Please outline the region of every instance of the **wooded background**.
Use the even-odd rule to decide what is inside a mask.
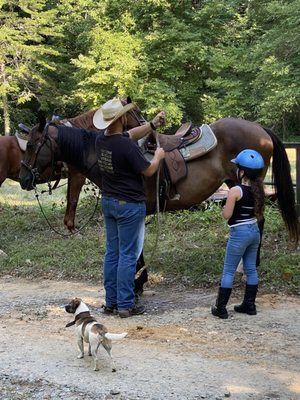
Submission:
[[[167,114],[167,130],[171,130],[187,120],[192,120],[193,124],[209,123],[224,116],[233,116],[257,121],[274,129],[285,141],[299,133],[300,111],[299,107],[300,91],[300,0],[251,0],[245,1],[225,0],[96,0],[0,0],[0,122],[1,134],[13,134],[19,122],[34,124],[40,111],[50,116],[54,113],[68,118],[99,106],[114,95],[130,95],[149,119],[158,111],[165,110]]]

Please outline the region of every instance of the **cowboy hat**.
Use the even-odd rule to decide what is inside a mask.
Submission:
[[[102,105],[102,107],[98,109],[95,113],[93,117],[93,123],[96,128],[101,129],[105,129],[108,127],[119,118],[134,107],[133,103],[126,104],[125,107],[118,98],[113,98]]]

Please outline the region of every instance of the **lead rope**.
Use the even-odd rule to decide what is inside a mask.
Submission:
[[[154,257],[154,254],[156,251],[158,243],[158,240],[160,236],[160,230],[161,226],[160,221],[160,216],[159,195],[159,185],[160,173],[161,163],[160,161],[159,166],[157,171],[156,182],[156,215],[157,223],[156,236],[155,243],[152,250],[150,257],[150,260],[147,267],[147,265],[144,265],[135,275],[135,279],[138,279],[141,275],[144,270],[148,268],[149,270],[149,264],[150,266]],[[158,131],[154,131],[156,143],[157,147],[160,147],[159,136],[160,135],[156,132]]]
[[[85,223],[79,228],[76,231],[66,234],[57,230],[53,226],[50,222],[44,211],[39,199],[39,195],[36,186],[34,188],[36,198],[42,214],[51,230],[58,234],[59,235],[64,237],[68,237],[73,236],[77,234],[87,226],[90,221],[91,221],[95,214],[98,206],[100,197],[101,197],[101,192],[99,188],[98,193],[96,197],[96,201],[94,209],[92,213]]]

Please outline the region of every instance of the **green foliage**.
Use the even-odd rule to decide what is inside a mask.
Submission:
[[[212,51],[212,59],[216,68],[216,76],[209,76],[207,83],[212,93],[204,94],[205,109],[211,118],[215,116],[230,115],[257,120],[266,125],[272,126],[285,133],[294,129],[298,130],[299,114],[298,108],[299,98],[299,70],[299,34],[298,23],[300,10],[298,1],[267,1],[263,2],[254,0],[248,3],[250,8],[244,9],[237,9],[229,27],[226,31],[223,42],[219,43]]]
[[[149,119],[160,109],[167,110],[167,123],[166,130],[171,131],[183,121],[192,120],[194,124],[209,122],[227,116],[235,116],[257,121],[278,129],[286,139],[290,133],[297,134],[300,120],[299,104],[300,70],[298,21],[300,12],[298,0],[283,1],[279,0],[224,1],[216,0],[191,1],[157,0],[104,0],[97,2],[90,0],[40,0],[35,2],[22,0],[3,0],[0,4],[1,29],[0,34],[0,105],[4,115],[0,119],[1,124],[7,124],[10,117],[13,127],[22,119],[28,123],[32,123],[40,109],[51,115],[55,111],[64,116],[74,116],[84,111],[98,106],[112,96],[130,94]]]
[[[51,81],[51,75],[56,67],[53,57],[58,56],[58,51],[52,46],[48,44],[46,38],[55,37],[59,37],[59,30],[53,23],[56,13],[55,9],[46,10],[46,0],[42,0],[35,2],[25,1],[2,1],[0,7],[0,18],[1,22],[0,41],[1,45],[0,52],[0,58],[1,74],[0,74],[2,107],[6,109],[13,122],[18,123],[14,119],[15,114],[14,109],[22,109],[25,103],[30,103],[33,99],[38,97],[41,107],[45,106],[55,91],[55,81]]]

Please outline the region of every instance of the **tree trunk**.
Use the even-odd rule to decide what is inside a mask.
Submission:
[[[0,68],[0,73],[1,83],[3,87],[2,100],[3,113],[4,127],[4,134],[6,135],[10,135],[10,115],[9,111],[8,100],[6,91],[7,83],[5,72],[5,67],[4,63],[1,63]]]

